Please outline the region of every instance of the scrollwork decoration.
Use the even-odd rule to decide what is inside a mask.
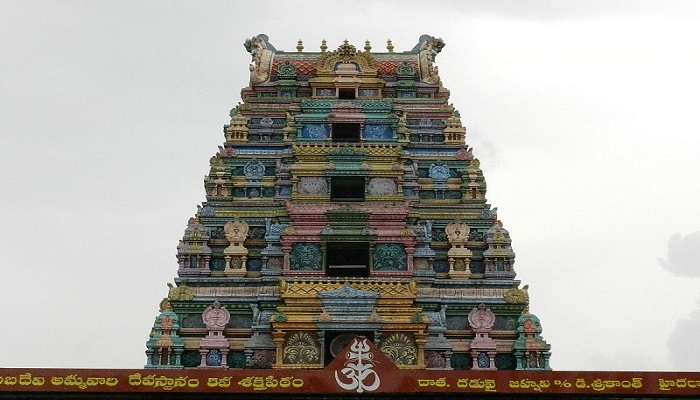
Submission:
[[[412,339],[407,335],[403,333],[393,333],[384,340],[382,342],[380,350],[389,357],[397,364],[401,366],[406,366],[415,365],[417,361],[417,349]]]
[[[283,359],[285,364],[316,364],[320,362],[320,351],[318,343],[309,333],[303,332],[297,332],[290,335],[283,352]]]

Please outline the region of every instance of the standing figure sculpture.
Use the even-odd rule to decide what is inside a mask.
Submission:
[[[227,222],[224,227],[225,235],[230,244],[224,251],[226,263],[225,274],[231,276],[246,276],[246,264],[248,251],[244,244],[248,234],[249,227],[246,222],[236,218],[234,221]]]
[[[430,84],[440,84],[440,78],[438,74],[438,67],[433,65],[436,55],[441,52],[442,48],[445,46],[445,42],[439,38],[424,34],[420,36],[419,42],[411,51],[419,54],[419,68],[421,81]]]
[[[268,81],[270,78],[270,74],[272,67],[272,63],[276,49],[268,41],[268,36],[264,34],[259,34],[245,41],[244,45],[247,51],[251,54],[252,62],[249,67],[250,71],[250,86]]]

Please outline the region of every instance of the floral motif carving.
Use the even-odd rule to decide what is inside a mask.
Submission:
[[[477,362],[478,368],[483,369],[488,369],[490,366],[490,359],[487,353],[485,352],[479,352],[477,358]]]
[[[398,66],[397,70],[397,74],[401,76],[407,77],[411,77],[412,78],[415,74],[415,69],[407,62],[403,62]]]
[[[295,332],[290,335],[285,346],[283,353],[283,360],[285,364],[318,364],[320,361],[320,347],[317,341],[309,333],[303,332]]]
[[[417,348],[411,337],[403,333],[395,333],[390,335],[381,342],[380,350],[394,361],[398,366],[411,366],[417,364]]]
[[[363,137],[367,139],[374,139],[376,140],[385,139],[387,140],[392,138],[393,132],[390,126],[386,125],[371,124],[366,126],[363,131]]]
[[[297,70],[290,62],[286,62],[278,67],[278,79],[283,80],[295,80],[297,77]]]
[[[206,366],[220,366],[222,361],[222,354],[220,350],[216,349],[212,349],[208,351],[206,358]]]
[[[250,367],[256,369],[270,369],[274,363],[276,356],[275,351],[271,350],[256,350],[253,354],[250,361]]]
[[[328,184],[326,178],[322,177],[301,177],[299,183],[299,188],[298,190],[300,194],[323,195],[328,193]]]
[[[316,140],[328,138],[329,134],[328,127],[324,124],[306,124],[302,127],[301,138],[306,139],[316,139]]]
[[[304,243],[296,243],[290,255],[290,268],[293,270],[301,270],[318,271],[322,268],[320,247],[318,244]]]
[[[270,116],[266,116],[262,118],[261,118],[259,122],[260,126],[264,127],[265,128],[269,128],[273,126],[274,122],[273,118],[270,117]]]
[[[405,250],[402,244],[379,244],[376,245],[373,257],[373,268],[378,271],[402,271],[407,269],[407,258]]]
[[[247,178],[252,179],[259,180],[264,176],[265,172],[265,167],[263,163],[258,160],[253,160],[247,163],[246,163],[243,169],[244,174]]]
[[[397,191],[397,186],[395,180],[391,178],[371,178],[368,183],[368,194],[373,195],[395,195]]]
[[[431,164],[429,171],[429,175],[434,181],[441,182],[445,182],[450,176],[450,169],[446,165],[440,164]]]

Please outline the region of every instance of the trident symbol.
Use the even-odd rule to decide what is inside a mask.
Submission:
[[[350,391],[354,389],[357,393],[370,392],[376,390],[380,385],[380,379],[378,373],[373,369],[374,365],[372,362],[373,354],[369,352],[370,348],[365,337],[360,343],[355,337],[346,358],[345,367],[339,371],[344,376],[345,380],[340,377],[337,370],[335,372],[335,378],[337,383],[342,389]]]

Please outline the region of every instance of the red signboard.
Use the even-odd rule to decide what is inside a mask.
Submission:
[[[422,393],[520,394],[541,395],[546,394],[687,397],[700,397],[700,372],[570,372],[534,371],[453,371],[400,369],[370,342],[357,337],[346,349],[343,355],[338,357],[325,369],[284,369],[262,370],[234,369],[122,370],[86,369],[28,369],[18,368],[0,369],[0,392],[75,392],[98,393],[256,393],[299,394],[399,394]]]
[[[379,384],[367,379],[365,386],[359,391],[359,384],[351,390],[353,378],[345,379],[345,388],[337,383],[337,377],[342,379],[342,371],[337,376],[333,370],[256,370],[210,369],[172,370],[113,370],[91,369],[0,369],[0,392],[81,392],[104,393],[150,392],[235,393],[294,393],[301,394],[314,393],[337,394],[346,393],[461,393],[532,394],[623,395],[688,396],[700,397],[700,372],[534,372],[506,371],[425,371],[398,370],[370,376]]]

